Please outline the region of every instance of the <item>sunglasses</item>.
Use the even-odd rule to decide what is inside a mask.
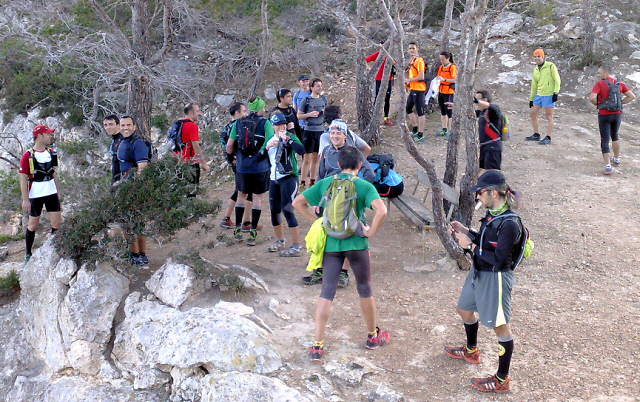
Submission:
[[[491,191],[491,190],[486,189],[482,189],[477,191],[475,192],[477,193],[475,193],[477,197],[481,196],[482,194],[486,192]]]

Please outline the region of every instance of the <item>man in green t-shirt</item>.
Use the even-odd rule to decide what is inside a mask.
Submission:
[[[366,348],[375,349],[390,342],[390,334],[376,327],[376,308],[370,284],[370,257],[368,239],[376,234],[384,221],[387,211],[374,186],[362,179],[356,178],[354,183],[357,200],[356,214],[359,219],[363,217],[365,208],[373,208],[374,216],[370,227],[361,222],[362,236],[354,235],[345,239],[338,239],[327,235],[323,258],[323,281],[322,290],[317,302],[315,317],[315,339],[310,352],[310,360],[315,361],[321,360],[323,349],[323,338],[332,302],[336,292],[339,275],[345,259],[349,260],[357,285],[357,290],[360,297],[360,305],[366,322],[368,334]],[[317,207],[334,178],[326,177],[296,197],[293,204],[300,214],[312,222],[317,219],[316,215],[309,209],[309,205]],[[361,154],[354,146],[346,146],[340,150],[338,160],[341,170],[340,177],[348,179],[357,175],[362,163]]]

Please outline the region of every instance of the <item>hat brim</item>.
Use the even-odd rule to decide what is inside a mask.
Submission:
[[[485,188],[489,187],[490,185],[483,183],[481,184],[479,183],[469,189],[469,192],[474,193]]]

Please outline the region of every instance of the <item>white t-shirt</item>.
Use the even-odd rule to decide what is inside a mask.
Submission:
[[[55,180],[52,180],[40,182],[31,182],[31,186],[29,190],[29,198],[38,198],[47,196],[58,193],[56,187]],[[38,163],[42,164],[47,163],[51,161],[51,154],[46,150],[42,151],[38,151],[34,150],[34,156]]]

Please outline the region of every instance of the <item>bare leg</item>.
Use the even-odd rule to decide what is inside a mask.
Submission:
[[[276,238],[279,239],[283,239],[284,237],[283,227],[281,223],[280,225],[274,226],[273,226]]]
[[[476,320],[475,313],[471,311],[462,310],[456,307],[456,311],[461,317],[464,322],[472,322]]]
[[[502,338],[507,337],[513,336],[510,328],[510,324],[504,324],[502,325],[494,328],[494,331],[498,337]]]
[[[425,123],[425,116],[423,115],[424,116],[419,116],[417,120],[418,120],[418,131],[422,133],[424,133]]]
[[[246,201],[246,198],[245,200],[245,204],[244,202],[245,208],[243,215],[243,221],[242,223],[251,221],[251,212],[253,204],[253,202]]]
[[[300,244],[299,228],[297,227],[289,228],[292,241],[292,243],[296,244]]]
[[[61,225],[61,212],[50,212],[52,213],[48,213],[48,214],[51,224],[52,229],[59,229]]]
[[[301,175],[300,179],[301,181],[305,181],[307,180],[307,176],[309,173],[311,163],[311,159],[313,155],[309,153],[305,153],[303,157],[302,165],[301,170]],[[315,177],[311,177],[314,178],[315,180]]]
[[[315,179],[317,178],[318,174],[318,168],[319,158],[318,153],[313,153],[312,155],[311,153],[310,172],[310,179],[316,180]]]
[[[604,153],[602,154],[605,166],[610,164],[610,153]]]
[[[530,114],[531,122],[534,133],[539,133],[539,128],[538,113],[542,107],[540,106],[534,105],[530,110]]]
[[[322,298],[318,298],[316,309],[315,318],[315,341],[323,341],[325,328],[329,317],[332,301]]]
[[[418,126],[418,124],[417,117],[415,113],[410,113],[408,116],[412,125],[412,127],[414,127]]]
[[[366,323],[367,329],[369,333],[376,331],[376,309],[375,302],[373,297],[366,298],[360,298],[360,306]]]
[[[614,158],[619,158],[620,152],[620,144],[619,140],[617,141],[612,141],[612,146],[613,150]],[[608,164],[608,159],[607,162]]]
[[[29,216],[28,221],[27,228],[30,232],[31,231],[35,232],[37,228],[39,223],[40,217],[35,217]]]
[[[443,129],[448,128],[448,116],[446,115],[441,115],[441,126]]]
[[[554,108],[550,107],[546,108],[545,109],[545,114],[547,121],[547,130],[546,135],[550,137],[551,137],[554,126],[554,115],[553,117],[554,112]]]

